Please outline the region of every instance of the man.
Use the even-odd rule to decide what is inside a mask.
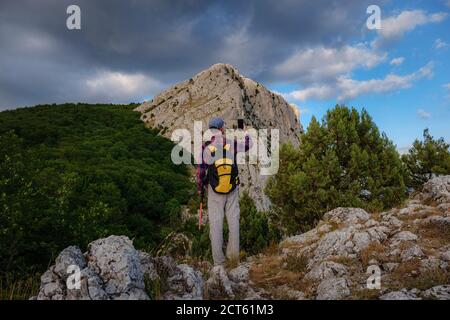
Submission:
[[[240,213],[238,188],[239,184],[238,169],[236,161],[236,156],[238,152],[245,152],[249,150],[251,146],[251,141],[249,135],[245,134],[243,143],[234,138],[233,140],[225,138],[224,120],[220,118],[212,118],[209,122],[209,129],[212,129],[213,134],[210,140],[202,145],[201,161],[198,167],[197,181],[199,193],[203,194],[205,187],[208,186],[208,209],[210,229],[210,237],[214,264],[219,265],[225,263],[225,257],[222,250],[223,244],[223,220],[225,215],[226,217],[229,229],[229,234],[226,252],[227,258],[231,260],[238,260],[239,256],[239,223]]]

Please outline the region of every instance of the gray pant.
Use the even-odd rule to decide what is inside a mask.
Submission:
[[[223,225],[224,215],[226,216],[229,229],[228,243],[227,244],[226,255],[228,259],[237,259],[239,256],[239,223],[240,215],[238,186],[235,190],[228,194],[218,194],[212,190],[211,186],[208,186],[208,213],[210,228],[210,238],[211,242],[213,259],[215,265],[222,264],[226,261],[223,252]]]

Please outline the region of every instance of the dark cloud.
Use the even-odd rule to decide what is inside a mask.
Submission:
[[[277,80],[272,69],[299,48],[317,45],[340,46],[361,33],[362,26],[366,18],[365,11],[369,1],[354,0],[328,1],[261,0],[249,1],[226,0],[221,1],[167,0],[141,1],[62,1],[2,0],[0,6],[0,109],[38,103],[74,101],[102,101],[123,102],[148,98],[166,85],[189,78],[193,74],[214,63],[223,62],[234,64],[244,73],[261,81],[269,82]],[[82,31],[70,31],[65,27],[67,6],[76,3],[82,8]],[[119,87],[131,82],[133,89]],[[149,81],[141,86],[134,86],[138,81]]]

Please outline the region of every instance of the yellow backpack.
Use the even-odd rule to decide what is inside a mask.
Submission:
[[[213,190],[217,193],[223,194],[227,194],[233,191],[239,183],[238,172],[238,168],[235,160],[235,156],[234,152],[230,152],[230,144],[224,144],[222,152],[222,157],[215,159],[214,163],[208,166],[208,181]],[[210,144],[206,146],[209,150],[212,158],[215,158],[218,148]]]

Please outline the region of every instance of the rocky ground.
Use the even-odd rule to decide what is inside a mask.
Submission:
[[[76,247],[69,247],[62,251],[51,268],[42,275],[40,291],[36,299],[247,299],[408,299],[450,299],[450,176],[436,177],[424,185],[423,191],[406,202],[405,206],[380,213],[370,214],[360,208],[337,208],[325,214],[322,221],[311,231],[285,239],[279,246],[268,249],[265,253],[250,257],[244,262],[234,267],[212,266],[206,262],[177,264],[171,257],[153,257],[146,253],[136,250],[128,238],[123,236],[112,236],[92,242],[84,254]],[[67,269],[69,265],[77,265],[81,271],[81,286],[79,290],[67,288]],[[367,288],[368,278],[380,271],[380,288],[372,289]]]

